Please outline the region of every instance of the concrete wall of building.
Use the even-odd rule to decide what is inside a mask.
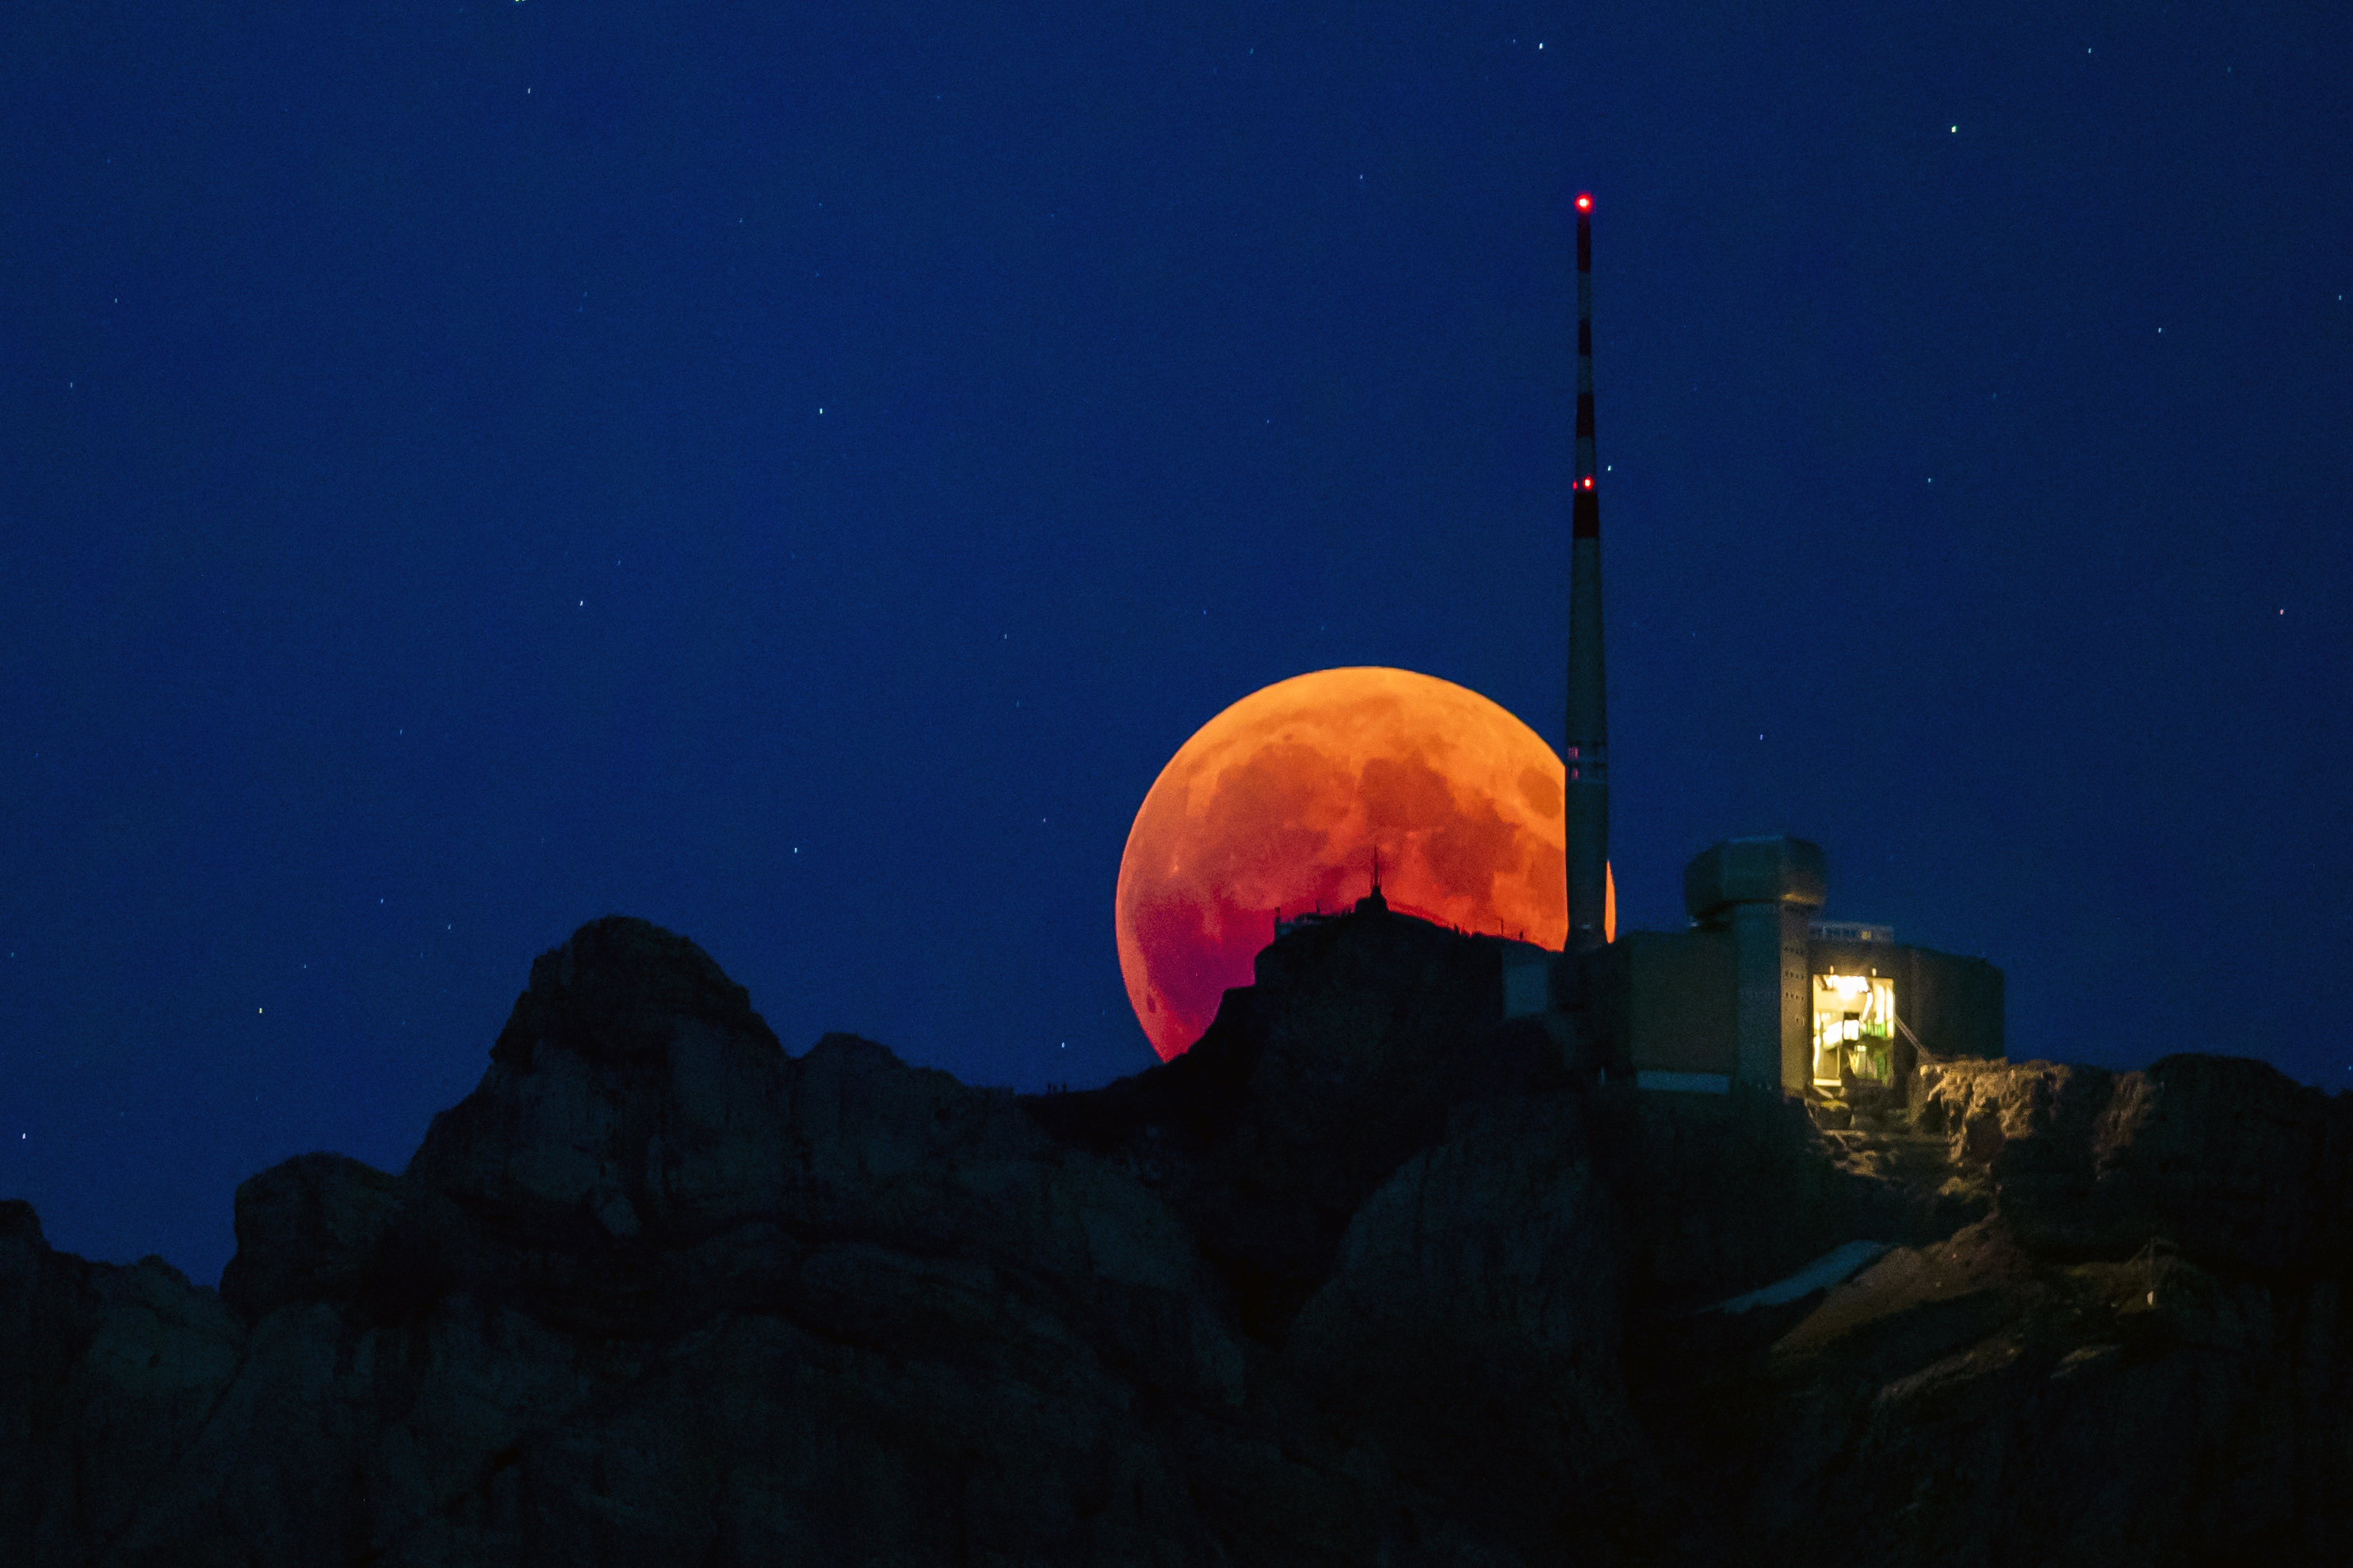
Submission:
[[[1737,990],[1733,934],[1724,931],[1690,931],[1682,932],[1622,931],[1618,942],[1597,955],[1588,968],[1593,988],[1588,1004],[1595,1026],[1612,1043],[1609,1055],[1620,1070],[1734,1075],[1736,1068],[1735,1021]]]
[[[1752,902],[1734,906],[1730,916],[1737,975],[1736,1066],[1734,1076],[1744,1082],[1797,1091],[1803,1089],[1810,1070],[1811,1026],[1807,941],[1808,909],[1786,903]]]
[[[1591,1029],[1601,1045],[1595,1055],[1615,1071],[1714,1075],[1801,1092],[1811,1079],[1812,974],[1877,973],[1894,980],[1897,1015],[1936,1056],[2000,1056],[2003,1049],[2002,972],[1987,962],[1902,944],[1809,940],[1803,910],[1759,904],[1748,920],[1758,928],[1744,951],[1737,918],[1728,929],[1698,928],[1678,932],[1623,931],[1616,943],[1577,963],[1576,973],[1585,991],[1579,1029]],[[1916,1054],[1901,1037],[1890,1048],[1899,1087],[1909,1082]],[[1744,1037],[1744,1008],[1753,1014]]]

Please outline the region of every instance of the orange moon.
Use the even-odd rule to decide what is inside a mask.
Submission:
[[[1347,907],[1368,891],[1374,854],[1378,849],[1384,896],[1394,910],[1471,931],[1509,934],[1558,951],[1566,940],[1564,763],[1540,736],[1493,700],[1448,681],[1394,668],[1345,668],[1297,676],[1256,691],[1216,715],[1176,752],[1148,792],[1127,837],[1115,895],[1116,945],[1129,999],[1156,1053],[1165,1062],[1186,1051],[1212,1019],[1225,988],[1251,984],[1253,957],[1272,939],[1275,916]]]

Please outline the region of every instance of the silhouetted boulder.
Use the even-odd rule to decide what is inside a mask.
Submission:
[[[1948,1136],[1955,1163],[1984,1168],[1993,1178],[2005,1220],[2028,1247],[2055,1255],[2120,1256],[2161,1240],[2208,1265],[2271,1276],[2347,1275],[2353,1268],[2348,1156],[2353,1154],[2353,1104],[2291,1081],[2266,1064],[2242,1058],[2186,1054],[2164,1058],[2142,1073],[2042,1063],[1960,1063],[1922,1067],[1919,1126]]]
[[[239,1247],[221,1276],[220,1297],[252,1323],[290,1301],[347,1298],[360,1286],[362,1264],[384,1231],[395,1207],[396,1177],[346,1156],[327,1152],[292,1158],[240,1183],[235,1196],[235,1226]]]

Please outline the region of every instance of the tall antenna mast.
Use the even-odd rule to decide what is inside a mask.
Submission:
[[[1577,386],[1576,412],[1566,748],[1566,869],[1568,923],[1567,952],[1600,949],[1609,940],[1608,773],[1599,530],[1596,473],[1591,316],[1591,195],[1580,192],[1575,199],[1577,224]]]

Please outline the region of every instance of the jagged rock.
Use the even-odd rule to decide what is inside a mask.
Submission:
[[[2158,1217],[2155,1228],[2211,1266],[2272,1276],[2353,1275],[2353,1212],[2348,1212],[2348,1160],[2353,1160],[2353,1102],[2294,1082],[2267,1064],[2242,1058],[2186,1054],[2162,1058],[2143,1073],[2122,1075],[2094,1147],[2103,1184],[2113,1178],[2126,1187],[2129,1205]]]
[[[2179,1259],[2054,1265],[2022,1249],[1998,1216],[1929,1249],[1899,1249],[1835,1291],[1779,1342],[1741,1431],[1725,1442],[1724,1482],[1744,1500],[1736,1530],[1760,1560],[1872,1563],[2052,1561],[2095,1564],[2341,1562],[2353,1519],[2339,1478],[2348,1433],[2341,1289],[2333,1281],[2285,1298],[2255,1280],[2228,1281]]]
[[[406,1187],[429,1189],[503,1223],[537,1226],[561,1215],[608,1238],[634,1238],[645,1226],[673,1234],[708,1234],[750,1215],[773,1213],[782,1202],[785,1053],[744,992],[692,943],[643,921],[614,916],[587,925],[562,948],[540,957],[491,1052],[491,1066],[472,1095],[436,1118],[403,1178]]]
[[[1134,1419],[1138,1404],[1227,1411],[1244,1399],[1246,1366],[1193,1238],[1165,1203],[1103,1161],[1054,1144],[1004,1091],[976,1091],[846,1035],[790,1061],[706,956],[656,928],[616,919],[594,923],[538,963],[478,1089],[440,1118],[397,1181],[331,1155],[289,1161],[240,1193],[240,1256],[226,1275],[253,1329],[212,1304],[236,1337],[209,1389],[204,1430],[160,1428],[174,1460],[164,1485],[111,1494],[131,1518],[94,1517],[57,1540],[56,1561],[104,1546],[112,1563],[577,1562],[597,1554],[758,1561],[757,1544],[866,1542],[923,1561],[953,1542],[1060,1540],[1083,1557],[1113,1540],[1211,1539],[1180,1480],[1182,1432]],[[27,1491],[14,1518],[53,1516],[68,1484]],[[87,1435],[67,1434],[63,1460],[106,1457]],[[785,1468],[795,1456],[831,1456],[804,1475]],[[647,1422],[702,1434],[681,1447]]]
[[[1387,912],[1367,911],[1295,931],[1258,955],[1254,987],[1229,991],[1204,1037],[1177,1059],[1097,1091],[1048,1096],[1029,1103],[1038,1121],[1064,1143],[1108,1154],[1168,1194],[1233,1292],[1242,1326],[1261,1342],[1279,1345],[1298,1309],[1328,1277],[1342,1232],[1357,1207],[1409,1157],[1441,1135],[1449,1107],[1469,1095],[1544,1090],[1568,1080],[1559,1041],[1536,1019],[1499,1026],[1503,944]]]
[[[1760,1345],[1736,1346],[1720,1358],[1704,1405],[1685,1386],[1636,1389],[1637,1405],[1662,1440],[1706,1463],[1734,1501],[1718,1515],[1723,1539],[1764,1560],[1861,1563],[2345,1562],[2353,1533],[2343,1456],[2353,1451],[2353,1342],[2344,1312],[2344,1148],[2348,1106],[2243,1059],[2180,1055],[2133,1074],[2042,1062],[1924,1066],[1917,1124],[1947,1136],[1957,1165],[1984,1171],[1997,1194],[1994,1215],[1935,1247],[1899,1247]]]
[[[123,1530],[151,1488],[164,1484],[234,1374],[245,1326],[213,1291],[193,1286],[170,1264],[151,1256],[128,1268],[90,1262],[47,1248],[29,1204],[0,1201],[0,1541],[12,1563],[79,1563]]]
[[[1588,1542],[1588,1561],[1656,1560],[1666,1499],[1650,1456],[1637,1444],[1619,1372],[1623,1243],[1617,1206],[1593,1170],[1580,1096],[1559,1090],[1549,1095],[1469,1102],[1451,1117],[1444,1142],[1411,1158],[1358,1209],[1345,1231],[1335,1273],[1301,1310],[1285,1349],[1284,1364],[1328,1421],[1378,1443],[1404,1475],[1444,1502],[1454,1517],[1475,1519],[1527,1561],[1542,1561],[1567,1539]]]
[[[239,1184],[235,1195],[235,1226],[239,1247],[223,1273],[219,1295],[250,1322],[291,1301],[346,1297],[359,1285],[362,1263],[389,1221],[395,1204],[396,1178],[352,1158],[332,1152],[314,1152],[288,1160]]]
[[[2347,1109],[2248,1062],[2181,1057],[2123,1076],[2032,1064],[1928,1070],[1921,1111],[1959,1163],[1900,1129],[1819,1134],[1800,1108],[1768,1095],[1653,1096],[1592,1085],[1553,1024],[1497,1023],[1494,945],[1397,916],[1309,926],[1275,945],[1192,1054],[1100,1092],[1028,1099],[965,1086],[846,1034],[789,1057],[718,966],[683,938],[613,916],[538,959],[476,1089],[440,1117],[397,1178],[330,1153],[289,1160],[239,1187],[238,1250],[216,1297],[152,1258],[124,1269],[54,1253],[28,1206],[0,1202],[0,1560],[45,1567],[830,1563],[1219,1564],[1864,1563],[2342,1562],[2353,1556],[2353,1333],[2344,1306]],[[1895,1245],[1843,1285],[1737,1315],[1688,1310],[1767,1284],[1833,1247],[1865,1238]],[[2000,1207],[1957,1235],[1933,1228],[1975,1208],[1936,1184],[1975,1172]]]
[[[2348,1160],[2353,1160],[2353,1104],[2295,1083],[2263,1062],[2185,1053],[2162,1058],[2144,1072],[2123,1073],[2044,1062],[1923,1065],[1918,1126],[1947,1133],[1955,1162],[1983,1167],[1994,1179],[2002,1215],[2029,1247],[2056,1254],[2122,1256],[2161,1237],[2208,1265],[2278,1276],[2353,1272],[2353,1211],[2348,1211]]]

